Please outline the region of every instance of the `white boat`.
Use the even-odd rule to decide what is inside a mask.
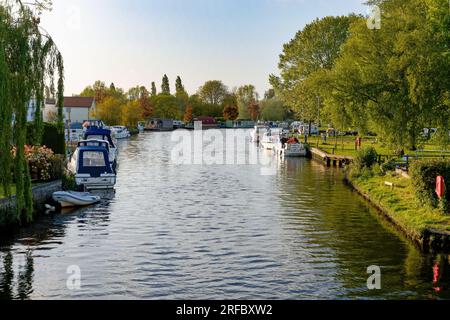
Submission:
[[[251,134],[251,141],[254,143],[260,143],[263,138],[264,134],[268,132],[269,128],[265,125],[256,125],[254,128],[254,129]]]
[[[126,126],[112,126],[111,129],[112,135],[117,139],[125,139],[130,137],[131,135]]]
[[[279,145],[280,142],[283,134],[283,129],[277,128],[272,128],[267,131],[263,136],[261,142],[260,142],[263,148],[269,150],[275,150],[277,145]]]
[[[63,208],[81,206],[86,206],[94,204],[100,202],[101,198],[99,196],[95,196],[90,193],[85,193],[70,191],[62,191],[58,192],[55,192],[52,197],[54,201],[59,202]]]
[[[285,144],[281,146],[280,151],[281,155],[287,157],[306,157],[307,155],[307,149],[306,149],[304,144],[302,143],[285,143]]]
[[[84,140],[86,141],[90,140],[97,141],[107,141],[109,144],[109,148],[108,150],[110,162],[114,171],[117,169],[119,160],[118,156],[119,152],[116,144],[117,140],[112,136],[111,130],[107,129],[89,128],[84,134]]]
[[[78,186],[83,187],[88,190],[99,189],[113,189],[116,183],[116,175],[109,161],[109,157],[107,149],[103,147],[93,146],[85,146],[83,147],[78,147],[70,159],[68,166],[68,170],[74,174],[76,183]]]

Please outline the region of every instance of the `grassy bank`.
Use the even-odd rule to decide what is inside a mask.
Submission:
[[[390,220],[423,248],[443,249],[447,251],[450,246],[450,215],[446,215],[440,210],[420,205],[417,200],[414,191],[411,180],[400,176],[395,175],[395,173],[389,173],[385,176],[363,177],[355,178],[347,177],[348,181],[364,196],[381,210]],[[385,182],[393,183],[394,187],[387,186]]]
[[[6,197],[6,194],[4,190],[3,186],[0,186],[0,199],[2,199]],[[15,195],[16,191],[15,185],[11,185],[11,187],[10,191],[11,195]]]
[[[338,139],[332,138],[328,138],[325,143],[321,138],[322,137],[312,136],[308,138],[308,142],[311,147],[317,147],[324,152],[341,156],[349,156],[354,157],[357,152],[355,149],[355,141],[356,137],[350,136],[338,137]],[[393,149],[378,141],[377,137],[371,137],[367,136],[362,138],[362,147],[374,147],[378,154],[383,155],[393,155]],[[450,151],[443,152],[441,151],[442,147],[432,143],[428,143],[421,146],[420,151],[410,152],[405,152],[411,155],[422,155],[431,156],[450,155]],[[305,137],[299,136],[299,138],[303,141]]]

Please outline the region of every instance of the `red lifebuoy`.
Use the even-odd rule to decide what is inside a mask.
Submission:
[[[445,193],[445,181],[443,176],[438,176],[436,180],[436,192],[439,198],[441,199],[444,197]]]

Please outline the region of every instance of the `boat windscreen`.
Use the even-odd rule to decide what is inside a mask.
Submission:
[[[88,138],[92,140],[104,140],[104,136],[100,135],[89,135]]]
[[[103,152],[90,151],[87,151],[83,152],[83,167],[105,167],[106,165],[104,154]]]

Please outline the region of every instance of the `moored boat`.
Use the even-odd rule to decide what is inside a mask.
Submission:
[[[282,136],[283,130],[278,128],[273,128],[264,133],[264,134],[262,139],[260,143],[264,149],[271,150],[275,150],[277,145],[280,143]]]
[[[54,192],[52,197],[54,201],[60,203],[61,207],[64,208],[80,206],[88,206],[100,202],[101,198],[90,193],[79,192],[69,191],[62,191],[58,192]]]
[[[91,141],[95,140],[96,141],[107,141],[109,144],[108,155],[111,163],[114,170],[118,167],[118,149],[116,144],[116,140],[112,136],[111,130],[95,128],[91,128],[84,133],[84,140],[87,141],[87,140]]]
[[[294,142],[293,141],[282,144],[279,150],[282,156],[289,157],[306,157],[307,155],[307,150],[304,144],[298,141]]]
[[[68,165],[68,170],[75,175],[75,180],[77,185],[87,190],[98,189],[113,189],[116,183],[116,175],[109,161],[109,157],[107,149],[103,147],[93,146],[87,146],[83,147],[78,147],[72,156]]]
[[[251,142],[256,143],[260,143],[263,138],[264,134],[268,132],[269,128],[265,125],[256,125],[254,128],[254,129],[251,134]]]
[[[123,126],[112,126],[111,129],[112,135],[117,139],[125,139],[130,137],[131,135],[127,127]]]

